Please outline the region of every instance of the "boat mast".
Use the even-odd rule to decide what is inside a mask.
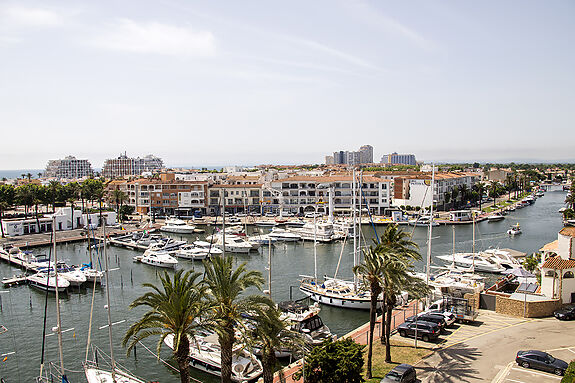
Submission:
[[[225,247],[226,243],[225,239],[225,232],[226,226],[225,228],[226,211],[225,213],[226,207],[225,202],[226,194],[225,196],[226,191],[224,187],[223,190],[223,196],[222,200],[223,204],[223,212],[222,225],[223,223],[222,230],[222,257],[226,256],[225,255]]]
[[[103,225],[103,229],[104,253],[103,252],[105,263],[106,289],[107,307],[108,326],[108,330],[110,350],[110,354],[112,371],[112,381],[116,383],[116,378],[115,373],[116,369],[113,349],[112,334],[111,306],[110,305],[110,294],[109,287],[110,283],[109,274],[108,258],[107,254],[106,237],[106,226],[104,221]]]
[[[63,352],[62,336],[61,325],[60,306],[58,286],[58,262],[56,248],[56,231],[55,227],[56,221],[55,217],[53,217],[52,225],[53,229],[53,240],[54,263],[55,285],[56,310],[57,316],[57,330],[59,351],[60,365],[61,372],[63,381],[67,381],[65,371],[64,369]],[[48,266],[48,273],[50,272]],[[46,287],[49,288],[49,286]]]
[[[317,224],[316,220],[317,212],[317,203],[316,203],[314,211],[314,219],[313,224],[314,222],[314,279],[317,287],[317,280],[318,282],[317,275]]]
[[[473,268],[472,272],[474,273],[475,267],[475,214],[472,209],[472,236],[473,238],[472,243],[473,261]]]
[[[357,224],[356,217],[357,219],[356,206],[356,186],[355,171],[355,167],[352,172],[352,211],[353,233],[353,252],[354,268],[357,264]],[[358,283],[357,276],[354,272],[354,291],[357,291],[357,285]]]
[[[426,279],[426,284],[429,284],[430,276],[431,252],[432,235],[433,219],[434,209],[433,211],[434,203],[434,194],[435,172],[435,167],[433,162],[432,164],[432,168],[431,191],[431,197],[430,216],[428,232],[427,255]]]

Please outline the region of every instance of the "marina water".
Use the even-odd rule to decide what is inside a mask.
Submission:
[[[45,294],[24,285],[0,290],[1,306],[0,323],[9,330],[0,336],[0,366],[0,376],[8,383],[33,381],[40,370]],[[111,274],[111,290],[112,322],[119,322],[113,326],[115,357],[121,364],[147,381],[159,381],[163,383],[179,383],[179,376],[162,364],[142,347],[137,347],[137,357],[127,357],[120,341],[129,325],[141,317],[144,310],[129,310],[128,306],[136,298],[149,290],[142,287],[145,282],[158,283],[158,274],[163,272],[147,265],[132,263],[132,256],[138,254],[131,250],[109,247]],[[565,192],[548,192],[533,205],[511,212],[503,221],[491,223],[484,221],[476,225],[476,251],[492,247],[509,248],[529,253],[537,252],[543,245],[556,239],[562,223],[558,209],[564,206]],[[92,287],[84,287],[61,298],[62,330],[73,329],[63,334],[65,364],[70,382],[86,382],[82,370],[82,363],[85,357],[92,292]],[[277,244],[272,253],[272,296],[275,301],[288,300],[290,296],[295,299],[304,297],[297,289],[299,274],[314,275],[313,242]],[[341,253],[342,259],[338,277],[352,278],[352,243],[335,242],[317,245],[317,275],[333,276]],[[321,318],[340,337],[368,321],[368,312],[322,306]],[[92,342],[105,352],[109,351],[107,328],[99,329],[107,324],[105,289],[96,287],[92,333]],[[442,261],[435,259],[436,255],[451,254],[453,247],[453,230],[450,225],[433,228],[432,247],[433,264],[441,265]],[[45,357],[47,361],[58,361],[57,336],[50,331],[56,324],[54,295],[48,295],[47,335]],[[88,250],[85,242],[57,246],[58,258],[66,260],[70,264],[88,263]],[[268,248],[263,246],[259,252],[233,255],[236,263],[247,262],[248,269],[260,270],[267,279]],[[455,229],[455,251],[472,251],[472,225],[457,225]],[[427,228],[403,226],[404,231],[412,232],[424,260],[426,255]],[[202,263],[179,260],[179,268],[203,271]],[[0,273],[2,277],[20,273],[18,269],[1,262]],[[218,382],[218,378],[192,370],[193,377],[204,382]],[[524,234],[514,237],[507,236],[506,230],[515,223],[520,224]],[[371,243],[375,235],[371,226],[364,224],[362,231],[367,243]],[[152,337],[143,341],[150,349],[155,350],[158,337]],[[172,235],[191,241],[202,235]],[[48,254],[49,248],[32,249],[35,254]],[[161,357],[170,359],[170,350],[165,346]],[[385,230],[385,226],[377,226],[378,236]],[[424,263],[416,264],[418,270],[424,270]],[[490,282],[497,277],[486,275]]]

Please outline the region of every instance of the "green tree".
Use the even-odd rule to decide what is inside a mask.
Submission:
[[[524,259],[521,265],[525,268],[524,269],[532,273],[533,273],[539,269],[540,255],[539,253],[535,253],[533,254],[527,255]]]
[[[8,209],[14,205],[15,199],[16,194],[14,186],[10,185],[0,184],[0,225],[1,235],[4,239],[5,235],[2,224],[2,220],[4,211]]]
[[[262,274],[258,271],[248,271],[244,262],[234,270],[232,264],[232,256],[214,256],[210,262],[204,261],[205,274],[204,281],[208,287],[207,298],[210,304],[210,308],[208,312],[213,330],[217,333],[221,349],[221,374],[223,383],[231,383],[232,350],[235,339],[234,333],[241,319],[241,313],[250,312],[266,302],[266,298],[260,295],[241,296],[245,290],[252,287],[260,289],[264,282]]]
[[[253,320],[255,325],[248,333],[248,337],[255,345],[261,349],[261,358],[263,370],[263,377],[264,383],[273,383],[273,378],[274,370],[277,364],[277,360],[275,355],[276,351],[287,350],[297,350],[304,346],[304,341],[301,334],[292,330],[289,321],[281,317],[281,311],[274,306],[273,302],[269,301],[254,311]]]
[[[172,279],[167,271],[160,278],[162,284],[158,287],[147,282],[143,285],[153,290],[134,300],[130,305],[130,309],[142,306],[149,308],[142,318],[130,326],[123,339],[123,346],[127,348],[128,356],[137,343],[143,339],[155,335],[160,335],[157,345],[157,352],[159,356],[164,341],[168,335],[173,336],[173,353],[179,367],[181,382],[188,383],[190,378],[189,369],[189,361],[190,341],[194,342],[197,331],[201,328],[203,317],[206,307],[206,303],[203,299],[207,288],[197,281],[201,274],[197,272],[178,270]]]
[[[384,260],[379,253],[375,252],[373,247],[371,247],[366,251],[364,251],[364,259],[362,263],[353,268],[353,272],[362,279],[366,286],[369,286],[371,295],[370,298],[370,319],[367,364],[367,378],[372,379],[372,359],[373,337],[376,319],[377,304],[379,297],[382,292],[382,280],[384,265]]]
[[[453,187],[451,191],[451,198],[453,202],[455,208],[457,208],[458,204],[457,203],[457,198],[459,194],[459,191],[457,187]]]
[[[42,196],[43,189],[38,185],[29,183],[24,185],[18,186],[16,189],[16,199],[20,205],[25,206],[25,215],[27,216],[30,208],[33,206],[35,207],[35,213],[38,229],[40,228],[38,210],[38,205]]]
[[[116,211],[121,220],[120,213],[120,208],[121,208],[123,204],[128,198],[127,194],[123,191],[119,189],[114,189],[111,194],[111,198],[114,202],[116,206]]]
[[[303,376],[305,382],[312,383],[356,383],[363,382],[362,371],[364,362],[363,355],[365,346],[357,344],[350,338],[343,338],[336,341],[326,340],[322,345],[315,348],[307,355],[305,356],[303,369],[295,374],[295,378],[299,380]]]
[[[74,226],[74,216],[75,204],[77,200],[80,196],[81,190],[81,185],[76,182],[71,182],[66,185],[63,189],[64,199],[65,201],[70,203],[71,207],[71,216],[72,226]]]
[[[569,364],[561,381],[561,383],[575,383],[575,360],[572,360]]]
[[[572,188],[570,193],[566,196],[565,203],[569,205],[572,210],[575,210],[575,189]]]
[[[376,245],[373,251],[383,258],[382,263],[383,295],[384,303],[385,329],[382,341],[386,346],[386,352],[385,361],[391,363],[391,351],[390,342],[392,315],[393,309],[397,303],[397,297],[402,291],[406,291],[413,296],[419,297],[424,295],[428,292],[428,288],[423,281],[412,276],[413,266],[412,262],[421,260],[417,244],[411,240],[410,236],[396,224],[394,225],[388,225],[384,233],[380,239],[380,243]]]

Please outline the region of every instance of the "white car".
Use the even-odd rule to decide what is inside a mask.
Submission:
[[[437,314],[441,314],[445,317],[446,326],[450,326],[456,321],[456,317],[455,316],[452,312],[448,311],[444,311],[440,309],[436,309],[434,310],[428,310],[422,313],[423,314],[428,313]]]

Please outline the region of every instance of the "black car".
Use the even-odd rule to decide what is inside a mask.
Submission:
[[[436,314],[426,313],[425,314],[421,314],[417,316],[417,322],[421,321],[435,323],[439,326],[440,330],[444,330],[446,326],[446,322],[444,316],[440,314]],[[406,322],[415,322],[416,318],[416,316],[412,316],[405,319]]]
[[[382,379],[380,383],[398,382],[405,383],[409,383],[416,382],[416,371],[414,367],[408,364],[400,364],[395,367]]]
[[[564,307],[555,311],[553,315],[558,319],[561,320],[571,320],[575,319],[575,305],[570,305],[565,307]]]
[[[415,337],[416,331],[417,329],[417,337],[422,339],[423,341],[427,342],[438,338],[440,334],[440,330],[439,326],[435,323],[420,321],[416,322],[405,322],[398,326],[398,333],[403,337]]]
[[[557,375],[564,375],[565,371],[568,367],[568,363],[562,360],[554,358],[552,355],[541,351],[533,350],[527,351],[517,351],[516,363],[525,368],[531,368],[554,373]]]

